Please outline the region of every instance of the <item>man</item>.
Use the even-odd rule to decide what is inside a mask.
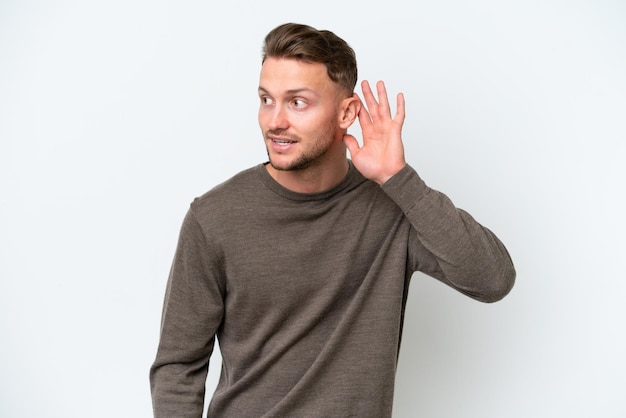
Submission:
[[[220,380],[207,412],[209,417],[391,417],[394,381],[410,277],[419,270],[478,300],[491,303],[504,297],[514,284],[515,271],[504,245],[467,213],[455,207],[446,196],[426,186],[414,169],[405,162],[401,133],[405,110],[403,94],[397,96],[396,114],[392,117],[384,83],[376,83],[376,97],[367,82],[362,82],[363,101],[353,92],[357,78],[356,58],[351,48],[333,33],[293,23],[274,28],[266,37],[258,92],[260,100],[259,119],[270,161],[242,172],[193,202],[184,220],[166,292],[158,352],[150,373],[154,412],[156,417],[201,417],[207,366],[217,337],[223,360]],[[346,130],[358,119],[362,129],[362,146]]]

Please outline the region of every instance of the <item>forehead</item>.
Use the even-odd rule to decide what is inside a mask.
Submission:
[[[337,86],[329,77],[325,65],[320,63],[312,63],[290,58],[282,58],[268,57],[263,63],[260,75],[260,81],[259,88],[265,90],[271,94],[279,94],[291,91],[309,90],[320,95],[323,95],[336,92]]]

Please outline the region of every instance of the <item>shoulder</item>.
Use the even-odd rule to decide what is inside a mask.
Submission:
[[[190,210],[195,213],[196,217],[200,219],[204,218],[208,213],[213,217],[222,212],[227,212],[238,202],[245,202],[250,200],[251,195],[259,190],[262,184],[260,180],[260,171],[263,166],[259,164],[238,173],[229,179],[211,189],[202,195],[194,199],[190,205]]]

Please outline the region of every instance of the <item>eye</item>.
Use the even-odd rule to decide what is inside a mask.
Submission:
[[[271,98],[267,96],[261,96],[260,99],[262,105],[271,105],[273,102]]]
[[[300,99],[294,99],[292,102],[293,106],[297,108],[302,108],[306,107],[307,103],[304,100]]]

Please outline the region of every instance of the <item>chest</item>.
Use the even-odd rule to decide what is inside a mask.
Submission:
[[[307,304],[315,298],[336,299],[356,292],[376,261],[387,253],[391,245],[402,234],[403,216],[395,204],[383,195],[363,193],[323,202],[272,202],[261,207],[241,206],[231,212],[231,227],[223,233],[221,245],[224,253],[224,271],[229,295],[247,308],[261,310],[266,306],[278,304]]]

